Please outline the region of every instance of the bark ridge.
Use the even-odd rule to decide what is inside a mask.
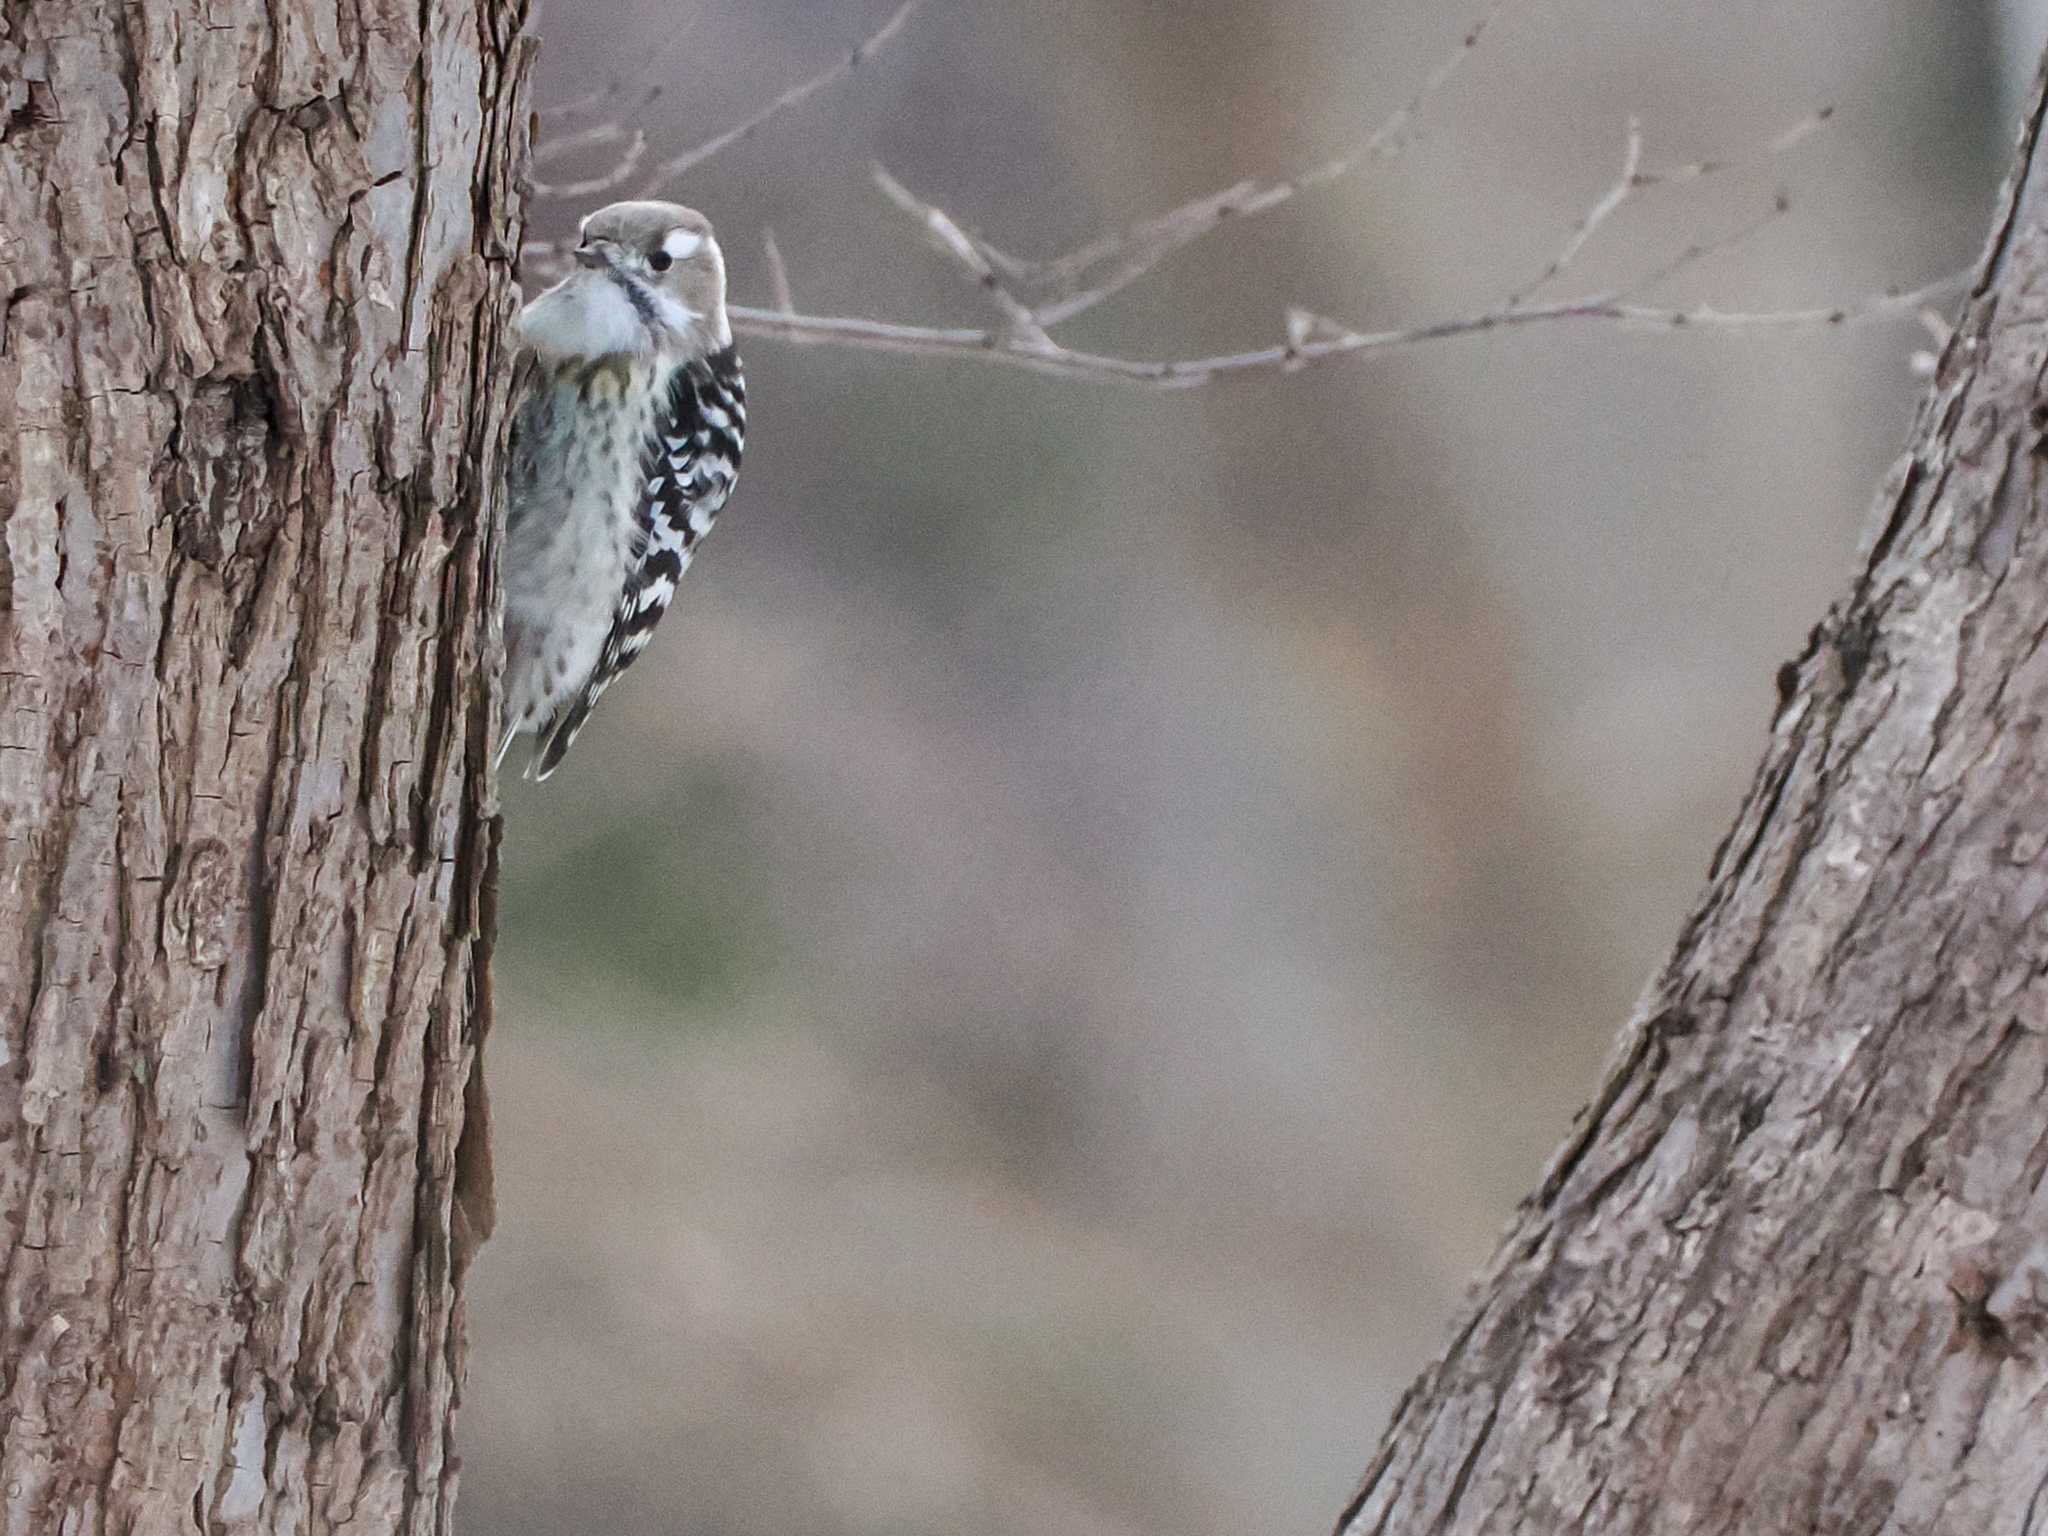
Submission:
[[[497,442],[526,128],[521,0],[303,6],[284,0],[41,0],[0,13],[0,1401],[0,1528],[8,1532],[448,1531],[456,1466],[447,1440],[462,1373],[461,1270],[487,1204],[473,1181],[458,1203],[458,1149],[484,1020],[495,834],[486,762],[491,735]]]
[[[1901,463],[1880,498],[1853,587],[1783,670],[1766,758],[1674,954],[1637,1009],[1601,1092],[1510,1229],[1443,1355],[1406,1397],[1339,1529],[1340,1536],[1434,1533],[2036,1533],[2048,1517],[2048,978],[2048,769],[2041,738],[2048,697],[2048,415],[2048,166],[2036,152],[2043,108],[2038,87],[1982,268]]]

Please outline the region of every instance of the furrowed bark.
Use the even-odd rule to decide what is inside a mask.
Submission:
[[[487,1218],[487,1192],[456,1169],[480,1166],[481,1124],[464,1140],[465,1102],[486,1017],[495,826],[488,797],[496,461],[525,126],[522,0],[299,6],[284,0],[37,0],[0,11],[0,1112],[0,1530],[7,1532],[448,1531],[456,1468],[448,1437],[463,1370],[462,1267]]]
[[[1854,585],[1783,671],[1767,755],[1692,918],[1626,1031],[1605,1085],[1504,1239],[1442,1358],[1411,1388],[1338,1529],[1350,1535],[1452,1533],[2037,1533],[2048,1518],[2048,767],[2041,733],[2048,708],[2048,170],[2038,86],[1985,258],[1899,471],[1883,495]]]

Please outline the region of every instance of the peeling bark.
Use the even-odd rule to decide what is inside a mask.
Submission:
[[[285,0],[10,0],[0,11],[0,1401],[0,1531],[446,1532],[456,1472],[448,1435],[463,1372],[462,1270],[488,1210],[478,1179],[481,1121],[464,1110],[484,1021],[495,839],[489,784],[496,452],[525,127],[523,0],[300,6]]]
[[[1339,1533],[1934,1533],[2035,1535],[2048,1520],[2048,767],[2041,734],[2048,707],[2048,168],[2038,87],[1985,259],[1901,467],[1883,497],[1853,587],[1784,670],[1766,759],[1672,957],[1637,1009],[1603,1089],[1511,1228],[1448,1347],[1399,1408]]]

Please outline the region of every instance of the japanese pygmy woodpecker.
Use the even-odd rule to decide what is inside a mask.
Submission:
[[[543,780],[558,766],[601,694],[645,647],[695,552],[733,488],[743,448],[744,383],[727,316],[723,259],[707,219],[693,210],[670,203],[635,201],[605,206],[582,221],[573,272],[524,306],[517,317],[504,560],[506,650],[505,725],[499,760],[520,732],[539,738],[526,774]]]

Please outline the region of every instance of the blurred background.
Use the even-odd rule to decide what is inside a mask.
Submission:
[[[739,494],[648,655],[601,709],[556,780],[508,788],[499,1017],[490,1045],[502,1220],[473,1275],[462,1521],[469,1532],[1111,1536],[1325,1530],[1351,1490],[1401,1389],[1437,1347],[1466,1280],[1587,1094],[1638,990],[1666,953],[1762,747],[1776,669],[1842,586],[1875,485],[1905,442],[1927,330],[1910,316],[1843,330],[1734,335],[1543,327],[1168,396],[848,350],[745,343],[755,417]],[[1747,168],[1633,201],[1576,263],[1560,295],[1622,283],[1790,198],[1790,212],[1660,294],[1743,309],[1831,303],[1916,284],[1975,259],[2042,23],[2020,0],[1519,1],[1429,107],[1405,156],[1197,244],[1062,339],[1143,357],[1274,343],[1289,303],[1380,328],[1488,307],[1538,271],[1617,172],[1628,115],[1642,117],[1648,167],[1749,153]],[[772,226],[805,311],[979,325],[988,312],[872,188],[872,159],[1010,251],[1041,257],[1244,176],[1285,174],[1363,136],[1444,60],[1485,0],[931,0],[885,53],[677,186],[718,223],[740,300],[771,302],[760,236]],[[592,0],[542,17],[541,104],[651,71],[668,89],[635,117],[661,155],[726,128],[879,26],[891,0]],[[1778,130],[1831,103],[1828,126],[1776,160],[1753,155]],[[532,232],[558,236],[584,207],[542,202]]]

